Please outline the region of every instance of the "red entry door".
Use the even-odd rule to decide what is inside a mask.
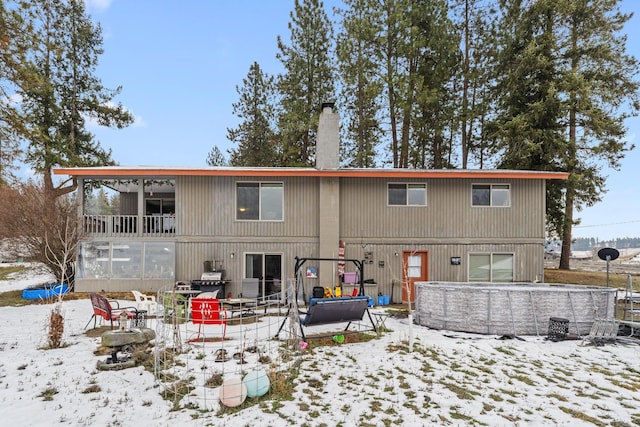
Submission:
[[[402,275],[403,279],[402,294],[402,301],[405,302],[409,301],[414,303],[415,299],[415,282],[426,281],[428,280],[428,251],[403,251],[403,270]]]

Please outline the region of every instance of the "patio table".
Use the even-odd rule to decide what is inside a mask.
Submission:
[[[230,298],[226,299],[220,299],[220,301],[224,306],[228,306],[231,313],[232,318],[236,313],[240,313],[240,316],[255,316],[253,309],[258,307],[258,300],[254,299],[246,298]]]

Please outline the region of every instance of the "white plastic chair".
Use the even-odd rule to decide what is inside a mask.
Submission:
[[[147,310],[147,315],[151,315],[155,316],[157,313],[157,308],[156,297],[153,295],[147,295],[140,292],[136,290],[131,291],[135,298],[136,302],[136,308],[139,310]]]
[[[212,292],[204,292],[197,295],[197,298],[203,298],[216,299],[219,292],[219,290],[216,290]]]

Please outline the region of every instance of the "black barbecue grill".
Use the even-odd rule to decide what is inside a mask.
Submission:
[[[191,280],[190,284],[192,290],[196,290],[202,292],[213,292],[218,291],[218,298],[225,298],[225,287],[226,281],[223,279],[224,271],[218,271],[214,272],[207,272],[202,274],[201,279],[197,280]]]

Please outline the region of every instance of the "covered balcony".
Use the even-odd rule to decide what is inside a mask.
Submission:
[[[156,180],[152,179],[133,178],[129,179],[97,180],[84,179],[82,186],[83,190],[81,219],[84,234],[93,238],[159,237],[164,238],[174,236],[176,229],[175,202],[175,183],[173,179]]]

